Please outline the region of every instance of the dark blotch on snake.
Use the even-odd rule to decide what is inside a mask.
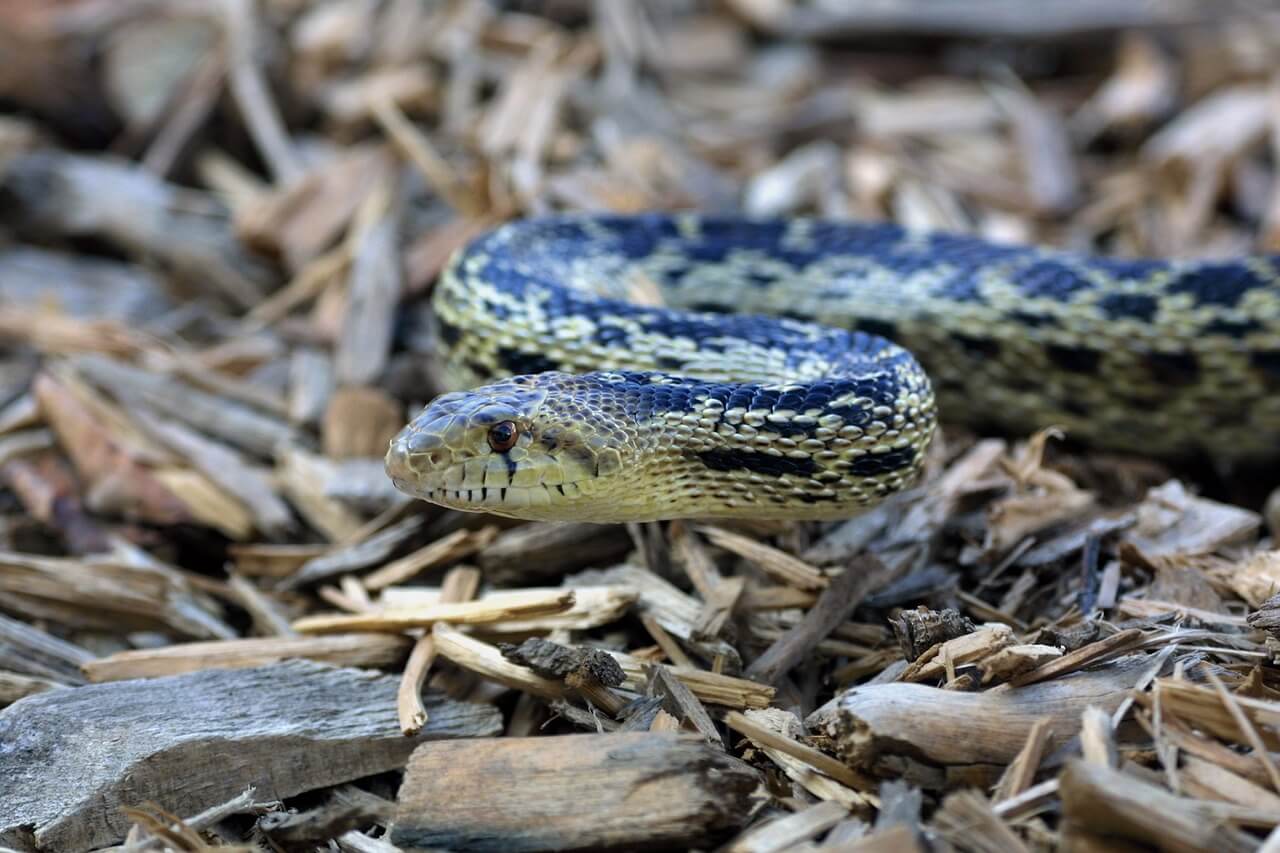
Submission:
[[[1273,350],[1257,351],[1250,354],[1250,364],[1273,380],[1280,380],[1280,351]]]
[[[885,453],[871,454],[858,458],[850,466],[851,473],[858,476],[873,476],[907,468],[913,463],[916,457],[916,451],[910,448],[894,450]]]
[[[1106,295],[1098,301],[1098,307],[1111,320],[1126,319],[1134,319],[1144,322],[1150,322],[1157,312],[1159,303],[1155,296],[1147,294],[1121,293],[1112,293]]]
[[[693,454],[697,459],[710,469],[720,471],[746,470],[770,476],[779,476],[784,474],[800,476],[809,476],[817,471],[817,464],[810,459],[796,459],[737,449],[717,449]]]
[[[535,374],[559,369],[559,365],[553,360],[540,353],[530,353],[510,348],[501,348],[497,350],[498,358],[504,370],[512,374]]]
[[[1215,305],[1235,308],[1244,295],[1252,290],[1268,288],[1268,283],[1260,279],[1246,268],[1235,264],[1230,265],[1206,263],[1184,273],[1168,285],[1167,292],[1171,294],[1191,294],[1197,306]]]
[[[1163,386],[1178,386],[1194,384],[1199,378],[1199,363],[1191,353],[1149,353],[1142,358],[1145,366],[1155,380]]]
[[[1083,374],[1097,373],[1101,360],[1101,351],[1079,347],[1071,347],[1051,344],[1045,347],[1047,355],[1054,364],[1065,371]]]

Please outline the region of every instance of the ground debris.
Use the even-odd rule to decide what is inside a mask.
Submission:
[[[0,7],[0,729],[0,845],[58,850],[115,843],[120,851],[477,849],[690,846],[731,850],[1280,849],[1280,469],[1090,452],[1062,428],[1025,435],[971,434],[945,419],[918,486],[853,519],[820,523],[703,519],[627,525],[525,522],[460,514],[408,498],[385,477],[381,455],[406,418],[446,388],[430,294],[454,250],[498,223],[531,213],[663,210],[884,221],[1129,258],[1280,253],[1280,170],[1276,144],[1280,17],[1265,4],[1083,0],[1071,3],[764,0],[514,3],[485,0],[225,0],[213,14],[200,3],[11,0]],[[1154,339],[1142,365],[1157,379],[1134,393],[1156,394],[1196,379]],[[654,278],[622,273],[616,286],[645,305],[665,299]],[[1007,390],[1017,396],[1072,378],[1058,371]],[[979,334],[965,346],[1021,347],[1020,326],[998,341]],[[425,745],[405,770],[413,746],[442,733],[467,741]],[[1276,354],[1261,351],[1249,369],[1275,374]]]

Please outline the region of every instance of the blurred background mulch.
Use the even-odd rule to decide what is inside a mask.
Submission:
[[[0,844],[23,849],[325,849],[358,850],[725,845],[727,850],[1120,850],[1280,850],[1280,551],[1274,550],[1280,473],[1192,469],[1066,450],[1051,435],[978,437],[947,429],[919,488],[860,518],[838,524],[525,525],[408,502],[381,473],[387,439],[438,391],[425,298],[452,251],[503,219],[548,212],[674,209],[878,220],[1118,255],[1219,256],[1280,249],[1280,13],[1266,2],[934,0],[512,0],[8,0],[0,5],[0,709]],[[622,744],[636,763],[627,771],[602,759]]]

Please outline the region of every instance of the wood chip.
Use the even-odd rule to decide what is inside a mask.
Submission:
[[[460,741],[435,745],[414,752],[401,790],[391,840],[400,847],[447,847],[461,844],[503,847],[509,850],[543,850],[582,847],[686,846],[703,843],[716,833],[741,826],[747,819],[758,777],[750,767],[701,742],[662,732],[563,736],[550,745],[542,737]],[[660,786],[650,784],[656,778],[663,780]]]

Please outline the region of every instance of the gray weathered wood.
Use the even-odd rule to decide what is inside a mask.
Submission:
[[[936,765],[1007,764],[1015,759],[1032,727],[1041,719],[1050,720],[1049,748],[1057,748],[1079,732],[1083,710],[1092,705],[1112,713],[1131,692],[1150,662],[1143,656],[1129,656],[1091,670],[1072,673],[1049,681],[1015,688],[1006,685],[976,693],[940,689],[923,685],[897,682],[859,686],[842,693],[812,713],[805,722],[809,732],[830,737],[837,754],[852,766],[866,769],[882,757],[901,754],[922,758]]]
[[[404,738],[396,722],[396,678],[360,670],[333,668],[304,660],[250,669],[206,671],[150,680],[125,681],[53,691],[24,699],[0,712],[0,847],[73,853],[121,840],[129,827],[119,807],[154,802],[170,812],[189,816],[254,786],[260,800],[276,799],[403,766],[416,744],[436,738],[492,736],[500,731],[501,717],[494,707],[453,701],[437,693],[425,697],[430,721],[418,738]]]
[[[517,851],[668,847],[683,848],[746,825],[759,779],[753,768],[692,736],[649,732],[457,741],[424,745],[412,754],[401,791],[391,841],[407,851],[435,848]]]

